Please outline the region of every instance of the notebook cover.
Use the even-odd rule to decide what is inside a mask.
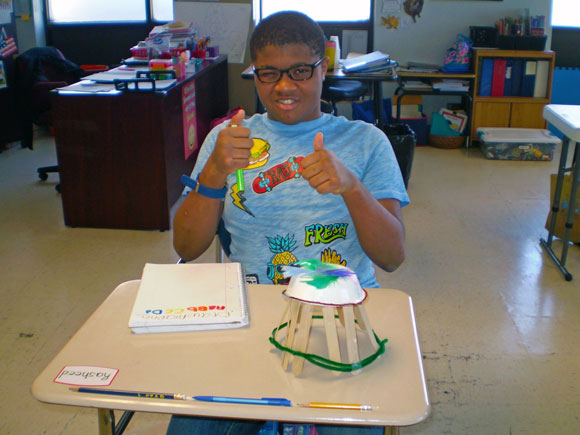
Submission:
[[[534,92],[533,96],[540,98],[545,98],[547,94],[547,87],[549,71],[549,61],[542,60],[537,62],[536,79],[535,78]]]
[[[523,65],[523,61],[520,59],[512,59],[512,71],[511,94],[513,96],[517,96],[521,95],[521,82]]]
[[[512,91],[513,75],[513,59],[507,59],[506,62],[504,85],[503,96],[511,96],[513,95]]]
[[[535,84],[535,80],[537,65],[537,61],[525,61],[523,67],[521,86],[521,96],[528,97],[532,97],[534,93]]]
[[[491,89],[493,73],[493,59],[489,58],[483,58],[480,80],[479,96],[491,96]]]
[[[170,332],[212,329],[222,329],[240,327],[248,324],[245,283],[240,263],[213,263],[209,264],[194,263],[190,264],[145,264],[141,282],[129,321],[129,326],[135,333],[150,332]]]
[[[495,97],[499,97],[503,96],[505,76],[506,64],[506,59],[499,59],[494,59],[493,70],[492,87],[491,92],[491,96]]]

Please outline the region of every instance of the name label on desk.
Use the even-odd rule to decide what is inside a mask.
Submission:
[[[92,386],[106,386],[110,385],[117,374],[119,370],[111,368],[88,366],[65,366],[53,381],[55,382],[69,385]]]

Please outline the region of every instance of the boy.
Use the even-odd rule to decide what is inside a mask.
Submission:
[[[243,110],[210,132],[201,149],[191,177],[198,183],[198,190],[189,194],[177,211],[174,221],[174,248],[185,261],[197,258],[210,246],[221,218],[231,236],[231,260],[244,264],[247,281],[264,284],[285,284],[280,266],[312,258],[347,266],[356,272],[363,287],[378,287],[371,262],[388,271],[395,270],[404,260],[404,230],[400,209],[409,201],[395,156],[386,136],[371,124],[321,113],[320,97],[329,59],[324,56],[324,34],[318,25],[305,15],[289,11],[272,15],[261,21],[252,34],[250,48],[257,91],[267,112],[245,119]],[[246,190],[239,191],[234,172],[242,167]]]
[[[199,184],[197,192],[190,192],[176,213],[174,224],[174,247],[182,258],[188,261],[200,256],[211,244],[221,217],[231,237],[231,260],[243,262],[248,282],[284,284],[281,266],[300,260],[315,258],[348,266],[356,272],[363,287],[378,287],[371,261],[388,271],[396,269],[404,259],[404,232],[400,206],[408,204],[408,198],[396,159],[386,136],[372,125],[322,113],[320,107],[322,86],[329,60],[324,54],[325,37],[319,26],[305,15],[294,12],[282,12],[263,19],[253,32],[250,42],[256,89],[268,114],[259,114],[245,120],[243,110],[210,132],[201,148],[192,176]],[[258,432],[265,422],[204,418],[173,417],[167,434],[217,433],[248,434]],[[317,425],[318,434],[382,434],[384,428]],[[235,171],[244,167],[245,191],[237,189]]]

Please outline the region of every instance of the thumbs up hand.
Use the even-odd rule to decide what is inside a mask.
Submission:
[[[242,125],[245,115],[243,108],[235,114],[228,123],[228,127],[221,130],[218,135],[214,149],[203,171],[205,174],[210,175],[217,180],[219,178],[219,182],[223,186],[228,174],[235,172],[238,169],[243,168],[248,165],[251,154],[250,150],[253,144],[250,138],[250,130]]]
[[[325,147],[323,133],[318,132],[314,139],[313,146],[314,152],[304,158],[301,163],[302,169],[302,177],[308,181],[310,185],[322,194],[330,193],[337,194],[342,194],[355,187],[356,181],[355,175],[336,157],[335,153]]]

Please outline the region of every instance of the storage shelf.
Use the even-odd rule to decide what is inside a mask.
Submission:
[[[473,105],[471,129],[471,136],[477,141],[476,131],[478,127],[507,127],[530,128],[546,128],[546,123],[542,115],[543,106],[550,103],[551,96],[555,55],[554,51],[512,50],[506,50],[486,48],[485,49],[475,48],[473,61],[475,76],[473,94]],[[532,60],[548,60],[549,68],[546,86],[546,95],[541,97],[506,96],[496,97],[478,95],[481,78],[481,66],[483,58],[494,58]]]

